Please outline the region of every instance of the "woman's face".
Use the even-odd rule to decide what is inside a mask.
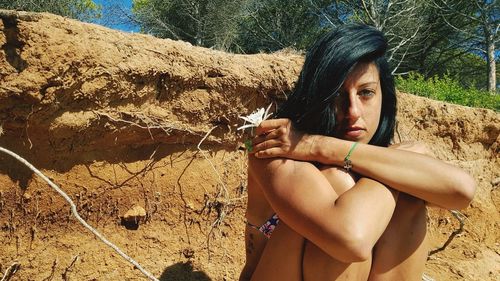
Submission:
[[[358,63],[357,65],[349,75],[345,81],[340,91],[340,95],[334,101],[334,109],[336,113],[336,124],[334,136],[343,139],[365,143],[369,142],[377,130],[380,119],[382,103],[382,95],[379,72],[376,66],[372,61],[368,63]]]

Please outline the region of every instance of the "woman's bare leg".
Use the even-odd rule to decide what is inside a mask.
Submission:
[[[302,258],[303,254],[304,238],[290,228],[281,220],[266,245],[256,268],[251,278],[252,281],[266,281],[281,280],[298,281],[302,281]]]
[[[387,228],[375,246],[373,253],[372,267],[369,279],[371,281],[394,280],[421,280],[428,253],[428,248],[426,242],[426,221],[427,215],[425,202],[421,200],[404,193],[400,193],[395,210],[394,214]]]
[[[311,242],[306,241],[305,252],[304,250],[303,267],[304,281],[313,281],[317,280],[332,281],[366,281],[370,272],[371,258],[363,262],[351,263],[344,263],[334,259]]]
[[[350,281],[366,280],[369,274],[371,265],[371,258],[364,262],[352,263],[344,263],[334,259],[311,242],[306,241],[303,262],[303,267],[304,281],[323,280]],[[324,166],[320,168],[322,173],[329,181],[335,191],[339,196],[350,188],[355,184],[356,176],[347,172],[341,168],[329,166]],[[336,219],[334,218],[329,218],[325,217],[325,219]]]

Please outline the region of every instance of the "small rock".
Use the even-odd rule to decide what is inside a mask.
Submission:
[[[191,248],[185,248],[182,252],[184,256],[184,257],[189,259],[194,257],[195,251]]]
[[[492,185],[495,186],[496,186],[500,184],[500,177],[496,177],[498,178],[493,179],[491,182]]]
[[[139,223],[144,221],[146,217],[146,212],[144,208],[138,205],[135,205],[125,213],[122,217],[122,218],[125,222],[129,222],[139,224]]]
[[[23,197],[24,201],[30,201],[31,197],[32,197],[30,193],[26,192],[23,194]]]

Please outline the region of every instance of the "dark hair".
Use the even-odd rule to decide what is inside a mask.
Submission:
[[[382,92],[382,106],[380,120],[377,130],[369,143],[380,146],[388,146],[393,136],[395,123],[396,107],[396,98],[394,82],[389,65],[384,56],[387,48],[387,41],[382,32],[370,26],[358,24],[346,24],[332,30],[315,43],[308,52],[301,73],[294,90],[276,112],[276,118],[290,118],[297,129],[312,134],[317,134],[333,136],[335,125],[335,113],[332,107],[333,100],[337,97],[345,79],[356,65],[361,62],[374,62],[379,72]]]

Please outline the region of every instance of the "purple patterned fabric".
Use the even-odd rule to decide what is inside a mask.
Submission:
[[[270,238],[272,234],[272,233],[278,224],[280,219],[279,218],[277,214],[274,214],[271,218],[266,221],[263,225],[258,228],[258,230],[262,233],[268,238]]]

